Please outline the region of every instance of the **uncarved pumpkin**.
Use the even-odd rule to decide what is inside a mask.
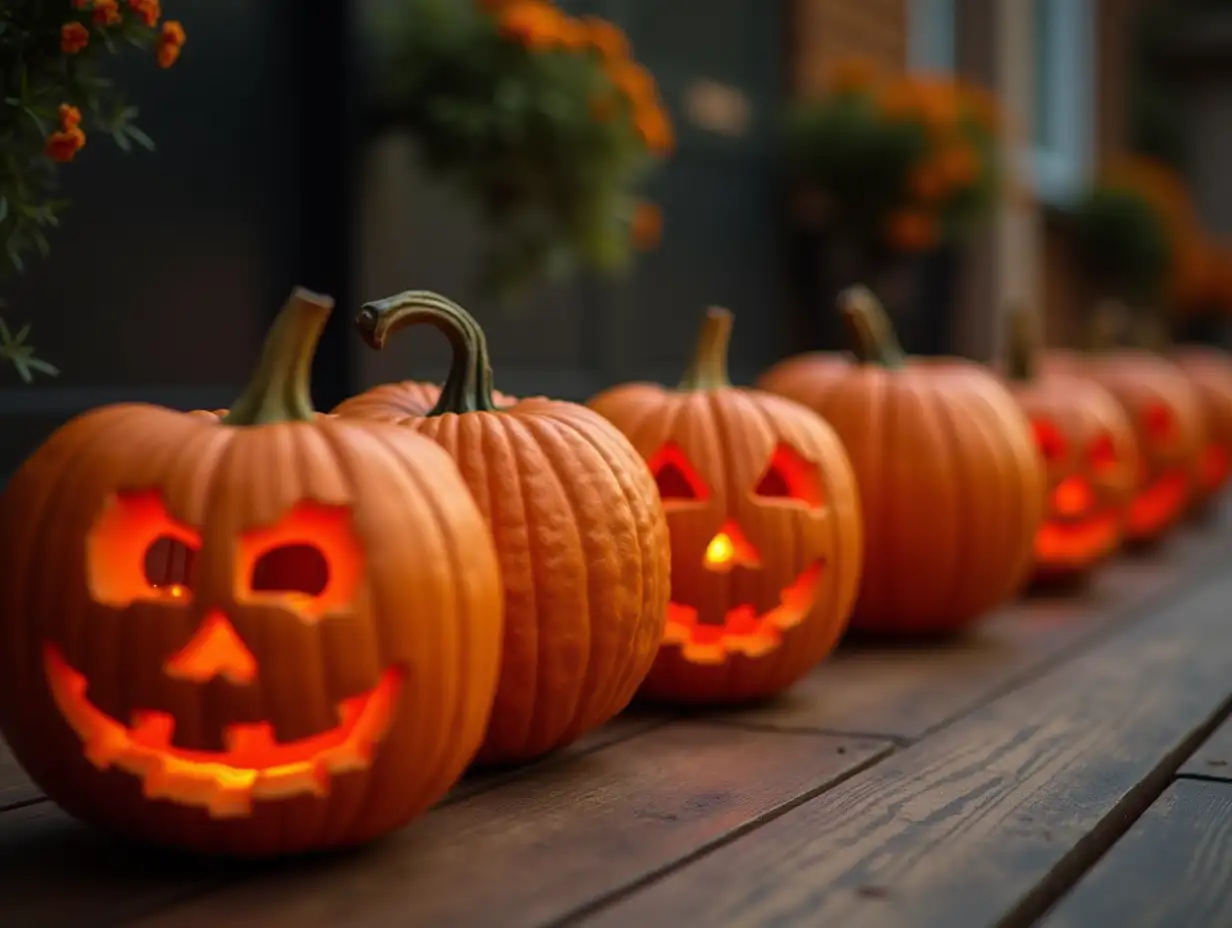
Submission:
[[[959,359],[906,359],[885,314],[867,289],[855,288],[844,293],[840,301],[857,361],[843,363],[830,356],[792,358],[769,370],[758,383],[765,389],[795,399],[821,415],[839,434],[851,459],[860,488],[866,537],[864,573],[852,619],[852,628],[883,634],[933,634],[967,627],[1018,590],[1032,569],[1034,537],[1043,517],[1044,475],[1028,422],[1012,396],[988,369]]]
[[[1039,335],[1034,314],[1022,309],[1009,316],[1007,384],[1030,421],[1037,446],[1043,459],[1047,480],[1047,512],[1035,541],[1035,577],[1042,581],[1072,580],[1088,574],[1120,547],[1127,508],[1134,494],[1137,454],[1132,424],[1113,396],[1096,382],[1073,373],[1041,372],[1038,366]]]
[[[652,469],[667,513],[672,543],[672,594],[666,637],[642,691],[652,699],[699,703],[730,702],[768,696],[788,688],[831,652],[846,627],[861,572],[863,537],[857,490],[851,465],[834,431],[807,408],[761,391],[732,387],[725,367],[732,314],[715,308],[707,315],[692,368],[675,391],[651,384],[630,384],[608,389],[589,404],[624,431]]]
[[[1232,473],[1232,360],[1226,352],[1215,348],[1195,345],[1181,345],[1172,349],[1169,356],[1178,366],[1197,393],[1204,417],[1205,441],[1201,457],[1199,479],[1194,499],[1198,508],[1205,508],[1215,501],[1225,488]]]
[[[625,438],[600,416],[580,405],[540,398],[525,400],[500,411],[493,402],[488,351],[482,329],[464,309],[443,297],[424,291],[412,291],[364,305],[356,323],[369,344],[380,349],[394,332],[409,325],[430,325],[447,333],[455,355],[438,404],[429,415],[402,417],[397,424],[435,440],[454,457],[493,529],[504,578],[506,627],[500,683],[478,764],[507,764],[527,761],[565,745],[613,717],[626,706],[649,669],[663,631],[669,588],[670,552],[665,518],[649,470]]]
[[[410,416],[428,416],[438,402],[441,394],[441,387],[434,383],[410,380],[381,384],[343,401],[331,411],[335,414],[343,414],[366,418],[393,421]],[[503,409],[516,403],[516,398],[494,390],[492,394],[494,407]]]
[[[491,534],[452,460],[431,442],[390,424],[315,417],[308,398],[309,361],[332,302],[299,290],[274,324],[252,382],[224,420],[134,403],[99,408],[67,423],[25,462],[0,498],[0,728],[20,763],[51,798],[82,819],[149,841],[208,852],[258,857],[356,843],[398,827],[439,800],[470,762],[484,732],[496,685],[501,631],[501,585]]]

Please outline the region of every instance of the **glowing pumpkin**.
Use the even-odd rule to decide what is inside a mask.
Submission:
[[[476,760],[480,764],[518,764],[564,746],[613,717],[627,705],[650,666],[665,621],[670,569],[667,529],[651,475],[625,438],[601,417],[580,405],[536,397],[499,410],[493,401],[488,350],[483,331],[466,310],[435,293],[412,291],[364,305],[356,324],[371,347],[382,348],[395,331],[407,326],[432,326],[447,334],[455,356],[437,406],[428,414],[397,419],[398,426],[431,438],[453,455],[493,530],[504,579],[506,627],[500,680],[488,729]]]
[[[1137,454],[1132,425],[1112,395],[1093,381],[1071,373],[1041,373],[1037,368],[1038,335],[1034,316],[1023,309],[1009,318],[1008,385],[1031,423],[1033,434],[1045,465],[1047,481],[1047,514],[1035,538],[1035,576],[1042,581],[1070,579],[1086,574],[1119,548],[1126,510],[1133,496]]]
[[[879,634],[914,635],[952,632],[970,625],[1020,589],[1032,568],[1034,539],[1042,518],[1045,498],[1043,469],[1028,422],[1013,398],[992,372],[977,364],[956,359],[907,359],[888,319],[871,293],[857,286],[840,298],[845,321],[850,329],[857,363],[813,354],[785,360],[758,381],[764,389],[792,398],[820,414],[836,430],[850,456],[859,485],[867,540],[863,578],[851,622],[853,628]]]
[[[332,303],[299,290],[274,324],[254,379],[224,420],[133,403],[100,408],[68,422],[25,462],[0,499],[0,727],[19,761],[52,799],[82,819],[148,840],[209,852],[260,856],[361,842],[399,826],[437,801],[458,777],[480,744],[495,688],[501,627],[501,585],[490,533],[451,459],[432,443],[388,424],[315,417],[308,398],[309,360]]]
[[[1195,503],[1199,508],[1209,506],[1225,488],[1232,473],[1232,359],[1222,350],[1192,345],[1174,347],[1170,355],[1197,393],[1204,414],[1205,442],[1201,456],[1198,486],[1195,495]]]
[[[732,387],[725,366],[732,317],[726,310],[709,311],[693,364],[677,391],[643,383],[615,387],[590,400],[590,405],[623,430],[652,468],[667,515],[672,544],[672,596],[663,646],[642,690],[654,699],[694,702],[725,702],[768,696],[790,686],[830,653],[845,629],[860,574],[863,538],[855,480],[847,457],[831,428],[802,406],[759,391]]]

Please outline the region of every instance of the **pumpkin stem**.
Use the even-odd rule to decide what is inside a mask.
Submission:
[[[867,287],[857,285],[848,288],[841,293],[838,300],[840,309],[851,339],[851,348],[858,361],[894,369],[904,367],[906,358],[892,324],[879,301]]]
[[[1088,331],[1088,350],[1092,353],[1102,353],[1113,349],[1121,344],[1128,325],[1129,309],[1118,300],[1104,299],[1097,303],[1093,311]]]
[[[356,320],[356,327],[369,346],[380,351],[393,333],[409,325],[423,324],[434,327],[448,338],[452,352],[451,366],[437,403],[427,416],[482,411],[494,411],[498,408],[492,398],[492,374],[486,338],[478,323],[465,309],[445,297],[429,291],[407,291],[394,296],[364,304]]]
[[[1038,316],[1023,305],[1014,305],[1007,314],[1006,367],[1007,376],[1013,381],[1024,382],[1034,380],[1038,370],[1038,356],[1042,340]]]
[[[734,315],[726,308],[712,307],[707,310],[700,330],[694,355],[679,386],[680,391],[701,391],[717,389],[731,386],[728,374],[728,351]]]
[[[312,422],[316,414],[311,401],[310,378],[313,356],[328,317],[334,306],[334,299],[299,287],[294,290],[268,332],[257,367],[242,394],[232,405],[221,423],[232,426],[248,426],[290,422]]]

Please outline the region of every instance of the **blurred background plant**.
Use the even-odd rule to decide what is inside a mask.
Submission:
[[[673,151],[673,130],[650,73],[633,59],[626,36],[610,22],[594,17],[573,18],[546,0],[404,0],[392,8],[380,32],[387,45],[380,56],[376,91],[383,118],[410,130],[427,170],[462,193],[479,214],[489,235],[480,273],[483,288],[501,298],[517,297],[548,280],[560,279],[581,268],[612,272],[627,266],[635,249],[655,246],[663,221],[656,206],[637,197],[637,189],[655,163]]]
[[[998,116],[995,102],[984,90],[954,77],[907,73],[886,74],[865,59],[849,58],[834,64],[823,95],[796,103],[788,118],[787,153],[795,185],[816,201],[826,223],[841,229],[867,252],[920,253],[966,238],[993,209],[1000,171],[998,163]]]

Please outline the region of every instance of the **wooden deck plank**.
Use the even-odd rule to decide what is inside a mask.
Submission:
[[[1225,784],[1180,779],[1163,795],[1058,906],[1043,919],[1039,928],[1090,928],[1104,925],[1119,928],[1201,928],[1232,925],[1232,788]]]
[[[1232,722],[1228,722],[1219,728],[1182,766],[1178,776],[1220,780],[1232,782]]]
[[[1209,581],[1147,621],[847,781],[584,920],[587,926],[730,925],[843,925],[847,928],[951,928],[956,925],[1026,925],[1093,860],[1165,787],[1180,764],[1226,715],[1232,683],[1232,649],[1210,646],[1225,637],[1232,577]]]
[[[856,646],[843,649],[790,692],[768,704],[730,713],[725,719],[750,726],[886,737],[909,742],[961,715],[1050,665],[1155,609],[1195,579],[1224,562],[1232,550],[1232,528],[1225,519],[1215,531],[1180,533],[1157,559],[1127,558],[1108,566],[1085,591],[1069,597],[1033,598],[1014,604],[964,638],[932,648]]]
[[[0,737],[0,813],[37,801],[42,798],[42,793],[30,780],[17,762],[4,740]]]
[[[890,749],[887,743],[805,734],[748,731],[700,723],[680,723],[644,735],[443,808],[381,844],[346,858],[307,864],[229,888],[136,922],[143,928],[213,928],[224,923],[231,928],[315,928],[319,926],[491,925],[509,928],[546,924],[597,897],[618,891],[736,834],[777,810],[817,792]]]

